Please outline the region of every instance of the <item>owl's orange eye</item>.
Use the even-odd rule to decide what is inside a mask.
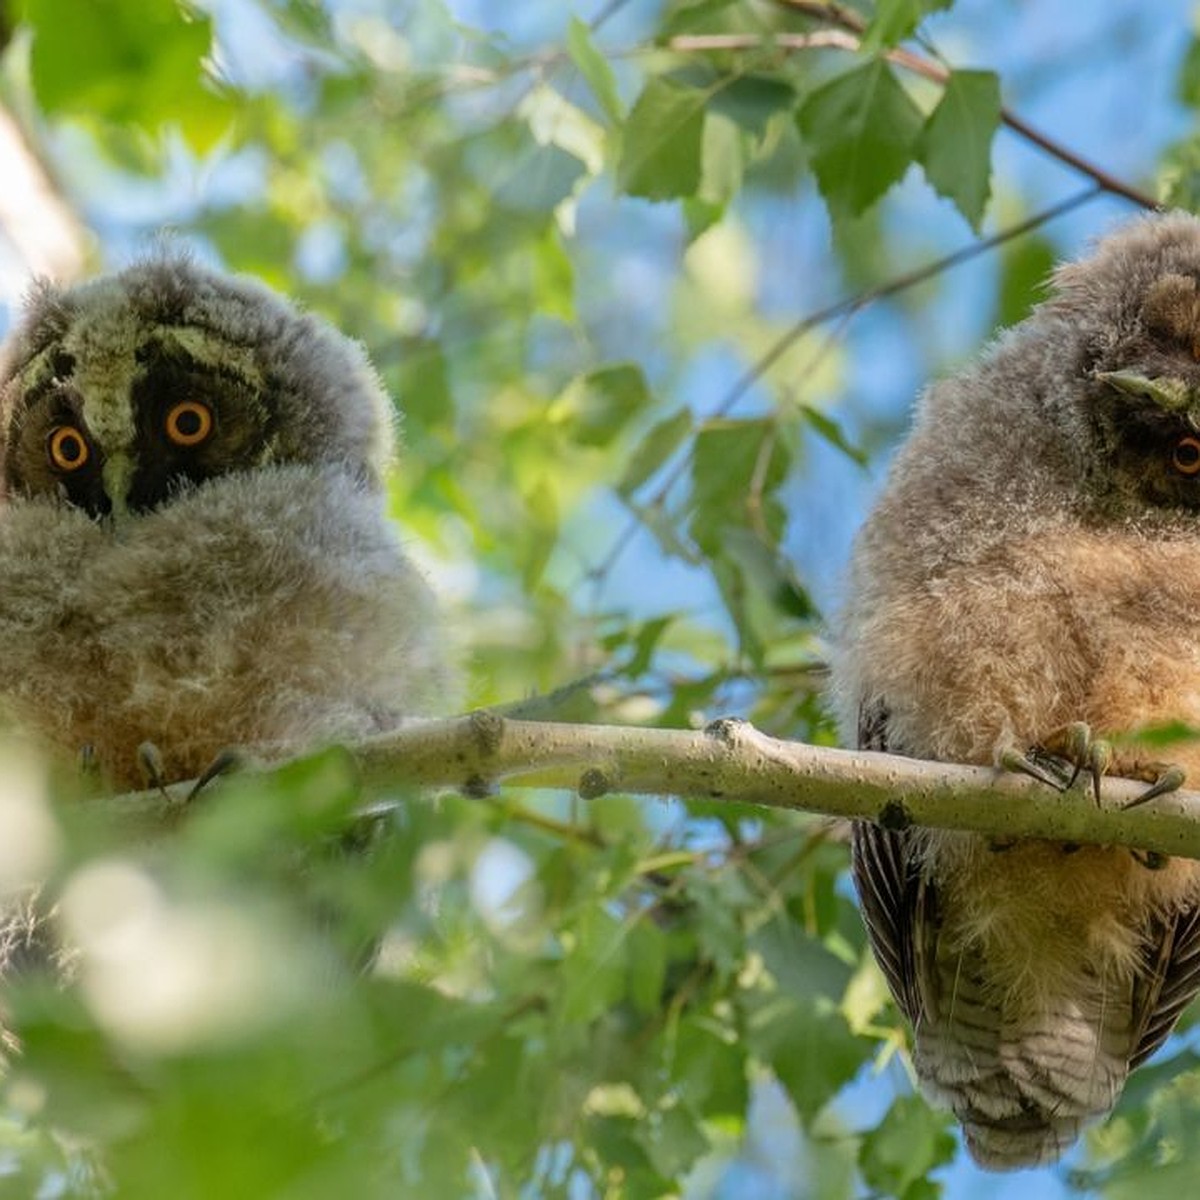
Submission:
[[[47,451],[50,463],[55,468],[64,472],[73,472],[83,467],[90,459],[90,449],[86,438],[77,427],[64,425],[55,427],[51,430],[47,440]]]
[[[175,445],[183,447],[191,447],[199,444],[206,440],[212,431],[214,421],[211,410],[205,404],[192,400],[176,403],[168,412],[165,421],[165,430],[167,438]]]
[[[1177,441],[1173,450],[1172,463],[1175,469],[1181,474],[1188,476],[1194,476],[1200,473],[1200,439],[1193,436],[1184,436]]]

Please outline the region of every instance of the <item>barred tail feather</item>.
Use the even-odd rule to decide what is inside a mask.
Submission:
[[[978,1164],[993,1169],[1015,1169],[1054,1162],[1064,1153],[1086,1123],[1110,1111],[1127,1076],[1131,1033],[1130,1001],[1109,993],[1093,978],[1085,996],[1061,997],[1038,1008],[998,999],[984,984],[974,964],[965,955],[938,963],[939,1001],[916,1029],[916,1068],[929,1093],[950,1106],[963,1125],[968,1148]]]

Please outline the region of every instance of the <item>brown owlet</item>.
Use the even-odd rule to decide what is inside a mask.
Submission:
[[[1026,751],[1062,754],[1097,778],[1106,770],[1148,780],[1154,792],[1200,777],[1200,741],[1186,738],[1153,750],[1120,736],[1177,722],[1200,727],[1200,220],[1178,213],[1139,220],[1101,242],[1090,257],[1057,270],[1050,299],[993,345],[975,366],[931,388],[856,549],[835,677],[845,735],[864,747],[931,759],[1010,765]],[[1008,841],[940,831],[889,831],[864,821],[854,831],[853,869],[874,953],[915,1033],[915,1067],[927,1092],[957,1113],[972,1155],[988,1168],[1012,1168],[1056,1160],[1088,1121],[1111,1110],[1129,1073],[1160,1046],[1200,986],[1200,862],[1133,853],[1123,848]]]
[[[0,355],[0,715],[57,752],[75,757],[86,747],[115,787],[143,783],[144,743],[157,747],[165,778],[195,777],[226,747],[237,746],[272,757],[329,740],[359,737],[442,706],[451,674],[432,596],[386,517],[382,477],[393,449],[393,409],[360,346],[251,280],[220,275],[179,256],[165,255],[75,288],[39,287]]]

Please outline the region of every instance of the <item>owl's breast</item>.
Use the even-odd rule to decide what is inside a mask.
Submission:
[[[336,469],[289,466],[221,477],[180,496],[175,502],[125,523],[116,533],[71,510],[38,502],[12,507],[0,521],[0,704],[68,756],[88,744],[119,787],[142,783],[136,748],[147,740],[160,747],[170,777],[193,777],[228,745],[281,754],[325,740],[359,736],[408,714],[438,710],[451,692],[444,643],[429,589],[404,555],[377,495]]]

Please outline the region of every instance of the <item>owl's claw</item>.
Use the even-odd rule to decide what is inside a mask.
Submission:
[[[167,798],[164,760],[161,751],[153,742],[145,741],[137,747],[136,754],[139,766],[143,773],[148,787],[159,791],[163,796]]]
[[[1147,779],[1148,774],[1150,785],[1145,791],[1123,806],[1126,809],[1137,807],[1155,798],[1174,791],[1181,787],[1186,777],[1186,772],[1178,765],[1159,763],[1135,763],[1129,770],[1120,772],[1134,778]]]
[[[1101,801],[1101,779],[1113,769],[1114,755],[1112,745],[1107,740],[1093,737],[1090,726],[1084,722],[1073,722],[1056,730],[1024,754],[1012,746],[1001,753],[1000,764],[1004,769],[1029,775],[1063,793],[1074,786],[1084,770],[1091,776],[1093,798],[1098,807]]]
[[[1043,766],[1036,757],[1031,757],[1012,746],[1002,751],[999,756],[999,764],[1002,769],[1009,772],[1027,775],[1061,792],[1066,791],[1069,785],[1066,779],[1053,772],[1049,766]]]
[[[203,789],[220,776],[234,772],[246,764],[245,754],[233,748],[225,748],[217,754],[196,780],[186,798],[188,804],[197,797]]]
[[[87,743],[80,747],[78,755],[78,767],[80,772],[86,779],[94,780],[100,776],[100,766],[95,747],[92,743]]]

